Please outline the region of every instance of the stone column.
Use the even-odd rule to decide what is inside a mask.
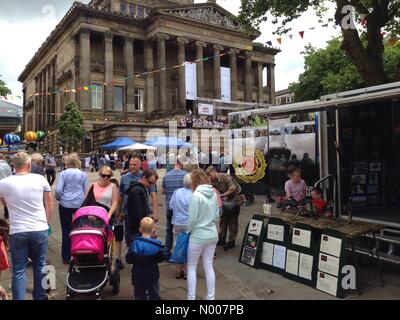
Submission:
[[[217,99],[221,99],[221,57],[220,59],[221,50],[223,50],[223,47],[218,45],[214,45],[213,47],[213,51],[214,59],[213,57],[214,63],[214,98]]]
[[[91,57],[90,34],[90,30],[86,29],[82,29],[80,33],[80,76],[79,86],[81,87],[90,85],[91,67]],[[80,110],[85,110],[90,109],[90,96],[88,91],[83,91],[82,89],[79,93]]]
[[[133,47],[134,39],[130,38],[125,38],[124,54],[124,58],[127,70],[127,75],[128,79],[126,81],[126,108],[125,112],[133,112],[134,110],[135,89],[134,84],[134,51]]]
[[[114,86],[112,82],[113,81],[114,73],[113,47],[113,35],[109,33],[105,33],[105,39],[104,37],[105,45],[105,81],[107,84],[105,88],[105,92],[106,96],[105,101],[105,111],[113,111],[114,109],[113,92]]]
[[[147,73],[146,78],[146,93],[145,91],[146,100],[145,98],[146,104],[146,114],[150,114],[155,111],[154,90],[154,73]],[[144,51],[146,72],[150,72],[154,70],[153,47],[152,39],[145,42],[145,44]]]
[[[47,118],[46,116],[47,122],[47,128],[51,127],[53,123],[52,124],[53,113],[52,102],[52,98],[53,94],[52,93],[51,94],[53,85],[52,84],[52,67],[51,63],[47,65],[47,90],[50,94],[47,97]]]
[[[237,60],[237,55],[238,51],[235,49],[231,49],[230,58],[231,79],[231,100],[233,101],[237,101],[238,99],[238,89]]]
[[[269,64],[267,68],[267,84],[270,89],[270,102],[273,106],[274,105],[276,104],[275,91],[275,64]]]
[[[186,108],[186,89],[185,68],[181,66],[178,70],[179,75],[178,76],[178,106],[179,110],[185,110]],[[177,38],[178,48],[178,64],[181,65],[185,62],[186,58],[185,46],[188,42],[188,39],[187,39],[179,37]]]
[[[44,68],[41,73],[41,93],[42,91],[41,100],[41,114],[40,129],[38,130],[45,130],[46,122],[45,124],[46,116],[46,101],[47,97],[46,82],[46,71]]]
[[[36,129],[36,125],[38,124],[39,120],[39,96],[34,95],[34,100],[33,119],[33,127],[31,128],[34,132]],[[34,80],[35,80],[35,94],[39,92],[39,79],[37,75]]]
[[[54,113],[52,117],[53,121],[54,125],[58,120],[59,115],[56,109],[56,94],[52,94],[52,112]],[[56,56],[52,61],[52,91],[55,91],[56,89],[56,58],[57,60]]]
[[[161,71],[159,73],[159,85],[160,89],[159,98],[159,109],[165,111],[167,110],[167,82],[166,61],[166,55],[165,40],[169,40],[169,36],[165,34],[156,34],[157,44],[158,67]]]
[[[262,103],[264,102],[264,98],[263,81],[263,70],[264,66],[262,62],[258,62],[257,65],[257,75],[258,93],[257,95],[258,99],[258,103]]]
[[[245,101],[248,102],[252,102],[252,60],[251,62],[252,53],[250,52],[246,52],[245,57]]]
[[[196,41],[196,60],[200,60],[196,63],[197,73],[197,96],[200,97],[204,97],[205,94],[204,89],[204,60],[203,62],[204,54],[204,48],[206,47],[206,43],[200,41]]]

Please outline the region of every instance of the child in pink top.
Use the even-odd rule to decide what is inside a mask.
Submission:
[[[305,182],[301,177],[301,169],[293,166],[290,166],[288,172],[289,170],[289,176],[290,180],[288,180],[285,184],[286,199],[293,199],[299,202],[303,200],[306,196],[307,187]]]

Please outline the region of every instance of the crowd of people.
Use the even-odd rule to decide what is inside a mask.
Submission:
[[[158,263],[169,260],[174,250],[174,241],[181,232],[190,233],[187,264],[176,266],[176,279],[187,279],[188,291],[187,299],[196,299],[196,271],[198,262],[201,256],[206,275],[207,289],[206,299],[215,300],[215,278],[213,263],[217,244],[223,246],[226,251],[234,247],[238,229],[238,216],[241,208],[237,198],[241,188],[227,171],[221,155],[216,165],[201,169],[197,166],[186,166],[186,157],[168,155],[167,165],[172,165],[163,179],[161,193],[165,195],[166,238],[164,246],[157,238],[156,225],[159,219],[158,194],[157,186],[159,162],[155,156],[144,157],[140,154],[126,154],[122,157],[120,181],[113,179],[115,169],[108,158],[103,164],[93,153],[90,161],[91,169],[98,172],[98,180],[90,185],[87,171],[82,170],[82,161],[76,153],[63,154],[61,168],[56,181],[57,161],[51,152],[44,156],[38,153],[30,154],[19,152],[10,159],[15,171],[11,170],[9,163],[0,155],[0,198],[4,207],[5,219],[0,220],[0,271],[12,268],[12,299],[23,300],[26,295],[28,260],[33,267],[34,281],[33,300],[47,300],[46,292],[42,285],[47,258],[49,238],[55,205],[57,199],[62,238],[60,257],[66,266],[72,261],[70,235],[73,215],[81,207],[96,205],[106,209],[114,227],[115,243],[113,247],[113,257],[116,267],[124,269],[122,244],[124,237],[128,251],[126,263],[134,262],[131,273],[135,299],[159,299],[159,274]],[[0,286],[0,298],[8,297],[6,290]],[[217,223],[220,218],[219,231]]]

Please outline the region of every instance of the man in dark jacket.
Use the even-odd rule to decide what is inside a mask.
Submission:
[[[126,256],[126,262],[129,264],[133,264],[132,269],[132,284],[134,287],[134,296],[135,300],[161,300],[159,293],[159,282],[160,274],[158,264],[165,260],[165,249],[160,240],[153,239],[155,232],[155,224],[153,219],[149,217],[141,219],[139,231],[143,234],[135,238],[130,247]]]
[[[149,202],[149,193],[148,189],[157,183],[158,175],[155,170],[145,170],[142,175],[141,179],[137,182],[133,181],[125,192],[128,197],[127,203],[127,207],[129,226],[129,230],[132,237],[133,238],[140,233],[139,229],[141,220],[146,217],[150,217],[151,213]]]

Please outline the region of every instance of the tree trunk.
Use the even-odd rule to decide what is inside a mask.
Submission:
[[[382,23],[380,13],[378,9],[368,16],[368,47],[364,48],[358,33],[357,29],[343,29],[342,21],[345,16],[342,12],[343,6],[351,4],[346,0],[336,0],[337,6],[335,17],[336,23],[342,27],[343,39],[342,47],[347,53],[357,68],[364,81],[367,86],[372,86],[381,84],[387,82],[387,77],[384,71],[383,62],[383,50],[384,52],[383,40],[380,32]]]

